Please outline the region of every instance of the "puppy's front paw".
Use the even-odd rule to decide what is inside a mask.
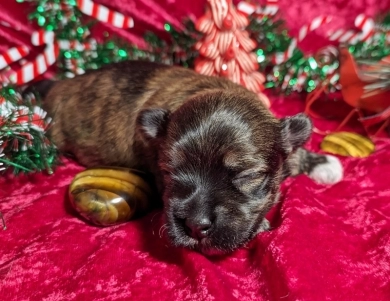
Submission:
[[[343,176],[343,167],[339,159],[331,155],[325,155],[326,162],[320,163],[313,168],[309,174],[309,177],[316,181],[317,183],[324,184],[334,184],[342,180]]]

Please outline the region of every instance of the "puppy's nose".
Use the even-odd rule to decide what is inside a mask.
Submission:
[[[195,220],[186,218],[185,223],[187,234],[196,239],[201,239],[206,237],[209,235],[210,229],[212,225],[211,221],[207,218],[195,219]]]

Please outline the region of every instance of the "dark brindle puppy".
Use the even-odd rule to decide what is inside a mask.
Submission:
[[[268,223],[263,217],[277,200],[280,183],[286,176],[306,173],[319,182],[330,184],[339,181],[342,176],[342,168],[337,158],[311,153],[301,148],[311,134],[311,122],[303,115],[278,120],[263,106],[255,94],[225,79],[199,75],[189,70],[142,62],[129,62],[111,65],[68,80],[41,84],[41,92],[48,91],[45,100],[45,108],[54,118],[55,123],[50,132],[52,138],[61,151],[72,153],[79,162],[87,166],[100,165],[117,165],[149,171],[154,175],[164,202],[169,236],[174,245],[194,248],[205,253],[226,252],[243,245],[257,233],[268,228]]]

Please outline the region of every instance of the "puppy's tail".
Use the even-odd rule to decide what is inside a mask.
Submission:
[[[36,94],[37,94],[40,96],[41,100],[44,100],[46,96],[55,83],[55,81],[51,80],[46,80],[46,79],[34,83],[26,88],[23,92],[23,96],[25,96],[31,93]]]

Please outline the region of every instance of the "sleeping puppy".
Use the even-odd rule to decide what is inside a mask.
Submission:
[[[231,251],[246,243],[258,233],[270,227],[264,216],[278,199],[280,182],[287,177],[305,173],[320,183],[331,184],[342,179],[342,166],[335,157],[311,153],[301,147],[311,135],[312,126],[309,119],[302,114],[278,120],[260,102],[257,95],[226,79],[199,75],[187,69],[144,62],[129,61],[110,65],[74,78],[56,82],[41,82],[36,88],[44,97],[44,107],[55,121],[49,133],[61,152],[73,154],[80,163],[86,166],[105,165],[115,165],[138,169],[152,173],[163,202],[169,237],[173,245],[195,249],[206,254],[223,253]]]

